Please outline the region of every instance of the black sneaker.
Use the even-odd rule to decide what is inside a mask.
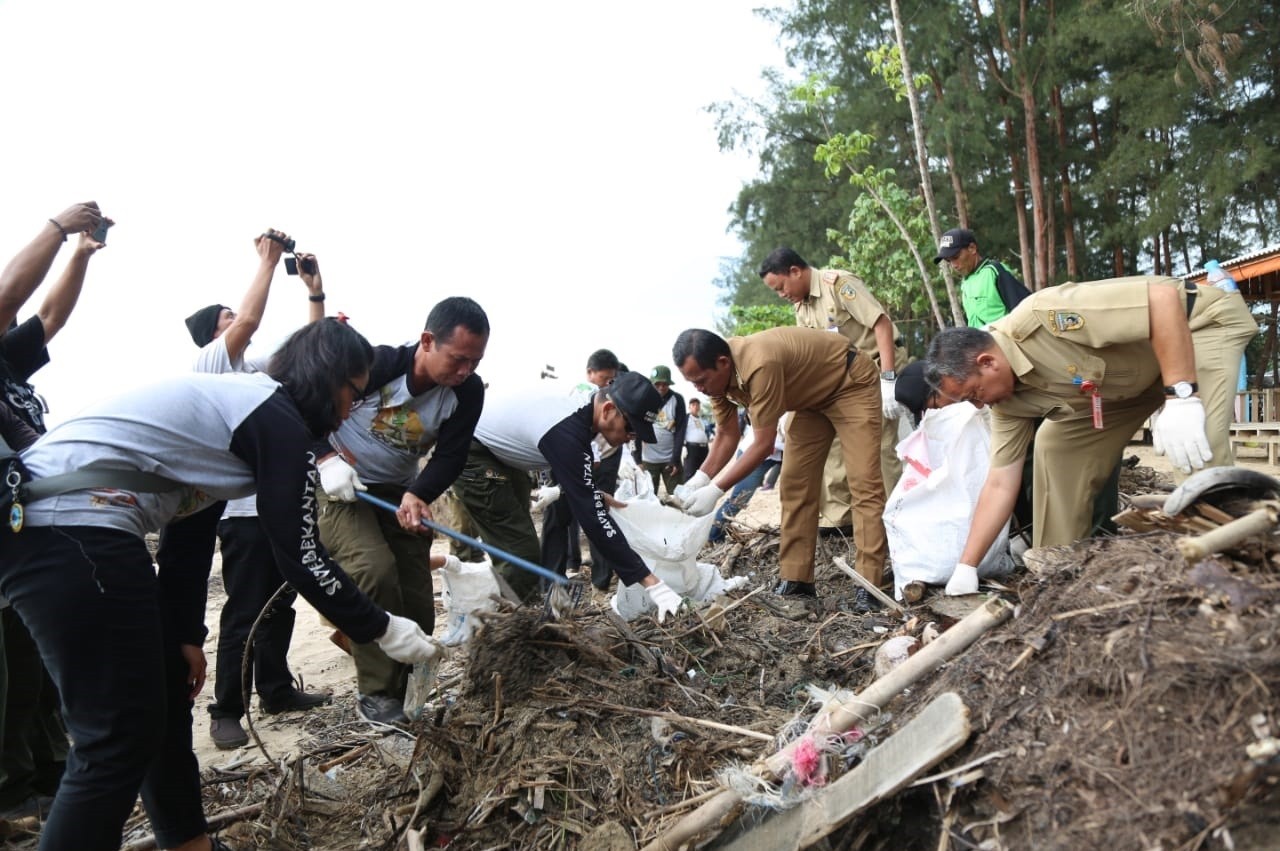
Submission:
[[[880,610],[882,606],[880,602],[868,592],[865,588],[859,587],[856,591],[852,609],[855,613],[864,614]]]
[[[249,737],[242,727],[239,719],[233,718],[211,718],[209,732],[216,747],[221,750],[229,750],[239,748],[248,744]]]
[[[385,695],[357,695],[356,704],[357,712],[361,718],[367,721],[386,724],[407,723],[408,719],[404,712],[402,700]]]
[[[307,711],[331,702],[332,695],[328,692],[309,693],[296,688],[292,688],[281,696],[274,697],[270,700],[260,700],[261,709],[266,714],[271,715],[294,711]]]
[[[773,592],[780,596],[798,596],[816,598],[816,591],[815,584],[811,582],[807,582],[784,580],[778,583]]]

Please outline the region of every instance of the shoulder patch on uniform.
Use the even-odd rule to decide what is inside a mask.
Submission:
[[[1086,321],[1078,313],[1067,311],[1048,311],[1048,320],[1059,333],[1078,330],[1084,327]]]
[[[846,300],[853,300],[857,295],[856,288],[852,282],[845,282],[840,288],[838,292],[841,297]]]
[[[821,281],[826,284],[834,284],[839,279],[840,273],[834,270],[824,270],[821,275]]]

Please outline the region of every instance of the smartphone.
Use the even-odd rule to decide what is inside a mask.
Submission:
[[[305,258],[300,261],[298,258],[291,256],[284,259],[284,261],[287,275],[297,275],[301,268],[301,272],[310,275],[316,273],[315,262]]]
[[[99,243],[104,244],[106,243],[108,229],[112,226],[111,222],[103,218],[98,226],[92,234],[92,239]]]

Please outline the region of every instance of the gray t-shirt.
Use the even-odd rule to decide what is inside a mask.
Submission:
[[[409,487],[418,475],[420,461],[434,447],[444,422],[458,409],[458,398],[453,388],[438,385],[417,396],[410,395],[407,375],[400,375],[379,389],[377,394],[366,396],[362,403],[330,438],[330,443],[351,462],[363,482],[393,484]]]

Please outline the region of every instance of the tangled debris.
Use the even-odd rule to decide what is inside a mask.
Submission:
[[[407,848],[634,849],[654,839],[717,792],[722,772],[770,754],[802,728],[825,688],[860,691],[873,679],[876,650],[894,640],[907,652],[965,615],[965,602],[931,595],[899,613],[855,614],[853,587],[831,564],[851,548],[840,537],[820,539],[819,600],[787,603],[765,591],[776,575],[777,529],[739,529],[701,556],[753,581],[731,598],[660,625],[649,618],[627,624],[612,615],[603,596],[584,599],[570,620],[546,622],[541,608],[499,608],[462,658],[446,664],[432,709],[407,734],[370,729],[343,699],[306,716],[313,739],[278,769],[230,766],[206,770],[206,810],[233,847],[283,849]],[[829,837],[831,848],[1123,848],[1272,848],[1280,825],[1277,693],[1280,688],[1280,556],[1274,538],[1255,539],[1189,569],[1174,546],[1177,531],[1151,531],[1028,553],[1028,570],[1001,592],[1018,604],[1018,616],[883,710],[874,722],[824,757],[818,783],[833,781],[940,693],[961,695],[975,733],[928,778],[857,815]],[[1185,522],[1192,533],[1237,507],[1221,503]],[[125,848],[148,849],[145,818],[138,816]],[[800,800],[809,789],[784,785],[772,790],[773,799]],[[1160,483],[1137,467],[1132,494]],[[745,819],[768,815],[757,803]]]

